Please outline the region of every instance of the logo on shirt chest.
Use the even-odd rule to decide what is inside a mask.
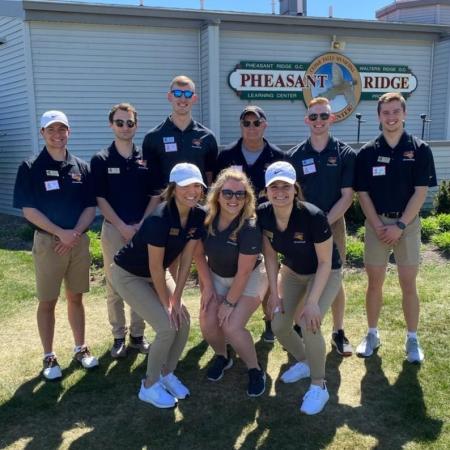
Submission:
[[[178,236],[180,232],[181,231],[177,228],[170,228],[169,232],[169,236]]]
[[[189,229],[186,235],[187,239],[193,239],[195,235],[197,228],[195,227]]]
[[[403,152],[403,161],[415,161],[414,155],[414,151],[407,151]]]
[[[234,245],[232,246],[237,246],[237,236],[235,234],[231,234],[228,239],[227,242],[227,244]]]
[[[79,173],[71,173],[70,175],[74,183],[75,182],[80,183],[81,181],[81,174]]]
[[[296,244],[303,243],[305,242],[304,238],[304,234],[300,232],[295,232],[293,238],[293,243]]]
[[[202,145],[202,141],[199,139],[193,139],[192,142],[192,148],[199,149],[201,149]]]
[[[327,166],[334,167],[338,166],[337,165],[337,157],[333,156],[329,157],[328,156],[327,162]]]

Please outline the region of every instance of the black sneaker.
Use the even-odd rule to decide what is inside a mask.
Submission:
[[[114,341],[113,345],[110,352],[111,353],[111,357],[116,359],[119,358],[123,358],[127,356],[127,350],[125,342],[125,338],[115,338]]]
[[[293,328],[296,333],[302,338],[303,338],[302,333],[301,327],[297,324],[294,324]]]
[[[341,329],[336,332],[332,333],[331,343],[334,348],[338,354],[342,356],[347,357],[352,355],[353,351],[352,347],[349,341],[345,335],[344,330]]]
[[[227,358],[222,355],[216,355],[211,366],[208,370],[207,375],[208,380],[213,381],[219,381],[223,376],[225,371],[233,366],[233,358]]]
[[[130,335],[129,346],[130,348],[137,349],[140,353],[144,354],[148,354],[150,346],[150,344],[145,337],[146,336],[139,336],[135,337]]]
[[[248,370],[249,380],[247,394],[251,397],[257,397],[263,394],[265,390],[265,386],[266,376],[264,371],[259,369],[254,368]]]
[[[271,328],[271,321],[269,320],[265,320],[265,330],[262,335],[262,338],[264,342],[269,343],[274,343],[275,341],[275,336]]]

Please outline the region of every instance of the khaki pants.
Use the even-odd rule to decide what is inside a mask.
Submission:
[[[306,359],[309,365],[312,379],[325,379],[325,370],[326,348],[324,339],[320,328],[315,334],[302,325],[303,341],[292,328],[293,319],[298,308],[302,308],[314,281],[315,274],[309,275],[299,275],[283,264],[280,270],[279,281],[279,292],[284,304],[285,313],[276,313],[272,322],[272,329],[282,346],[299,361]],[[323,318],[336,297],[342,281],[341,269],[332,270],[318,304]]]
[[[76,294],[89,292],[89,270],[90,266],[89,239],[87,235],[83,233],[80,238],[80,242],[65,255],[58,255],[54,250],[59,241],[57,237],[48,233],[36,230],[34,236],[32,252],[35,269],[37,296],[40,301],[50,301],[55,300],[59,297],[62,281],[64,280],[66,289]]]
[[[125,338],[127,331],[124,301],[111,284],[111,271],[110,267],[114,260],[114,256],[126,243],[117,229],[111,223],[104,221],[102,226],[101,235],[101,241],[103,253],[107,296],[107,308],[109,321],[111,325],[114,338]],[[130,309],[130,334],[136,337],[143,336],[145,327],[145,321],[132,309]]]
[[[163,366],[170,372],[174,371],[180,358],[188,338],[190,324],[183,321],[178,331],[171,327],[168,316],[158,297],[150,279],[134,275],[112,263],[111,270],[111,281],[114,288],[130,306],[134,310],[155,330],[156,334],[149,351],[147,366],[147,376],[152,384],[158,380]],[[175,288],[175,283],[167,270],[166,273],[166,283],[171,294]]]

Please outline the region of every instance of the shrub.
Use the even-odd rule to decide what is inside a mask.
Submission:
[[[364,241],[365,235],[365,228],[366,227],[362,226],[358,228],[355,234],[358,239],[362,241]]]
[[[442,232],[450,231],[450,214],[440,214],[436,216],[437,222],[438,220],[439,227]]]
[[[364,248],[364,243],[360,240],[353,236],[348,236],[346,250],[347,248],[347,263],[352,266],[360,266],[363,264]]]
[[[18,236],[23,240],[29,242],[29,241],[33,241],[34,233],[34,227],[27,223],[19,227],[18,232]]]
[[[87,233],[90,240],[90,246],[91,264],[97,267],[103,267],[103,256],[100,237],[100,233],[96,231],[90,230]]]
[[[421,218],[421,231],[422,241],[424,242],[428,242],[431,238],[434,235],[440,232],[440,228],[438,220],[436,216],[430,216],[426,218]]]
[[[450,231],[449,231],[437,234],[432,237],[432,241],[438,248],[441,251],[447,255],[450,255]]]
[[[443,180],[440,184],[437,192],[433,200],[434,210],[436,214],[443,213],[450,213],[450,181]]]
[[[349,228],[356,229],[363,225],[365,220],[364,214],[361,208],[356,193],[353,198],[352,204],[345,214],[345,218],[348,223]]]

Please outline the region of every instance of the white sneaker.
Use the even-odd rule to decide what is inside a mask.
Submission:
[[[179,400],[185,399],[185,398],[190,396],[190,392],[186,386],[182,384],[182,383],[172,372],[165,376],[160,378],[160,382],[167,391],[174,397]]]
[[[144,379],[141,383],[140,392],[139,390],[138,398],[143,401],[151,404],[158,408],[172,408],[176,406],[177,401],[178,400],[165,390],[162,384],[158,381],[151,386],[147,388],[144,385]]]
[[[43,363],[43,369],[42,373],[45,379],[51,381],[57,380],[62,378],[62,372],[60,367],[57,361],[56,356],[51,355],[44,358]]]
[[[417,338],[414,338],[410,337],[412,338],[407,338],[405,346],[405,350],[407,357],[407,361],[414,364],[419,364],[423,362],[424,358],[424,354],[422,349],[421,348]]]
[[[298,362],[292,366],[281,375],[281,380],[285,383],[293,383],[301,379],[310,377],[310,370],[309,365],[304,362]]]
[[[98,359],[90,354],[89,348],[87,346],[83,346],[80,350],[74,354],[74,360],[81,364],[85,369],[91,369],[98,366],[99,364]]]
[[[311,385],[309,389],[304,396],[302,404],[300,408],[301,412],[308,415],[312,415],[320,413],[326,404],[329,399],[329,394],[326,386],[323,387],[315,385]]]

